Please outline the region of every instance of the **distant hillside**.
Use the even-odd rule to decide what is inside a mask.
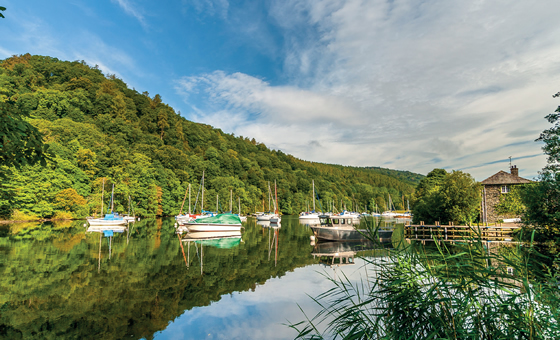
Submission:
[[[378,173],[392,177],[401,181],[410,183],[411,184],[416,185],[426,176],[408,171],[396,170],[378,167],[363,167],[366,169],[371,170]]]
[[[151,96],[146,92],[140,93],[113,75],[106,75],[82,61],[61,61],[55,58],[27,54],[0,61],[0,100],[12,106],[9,112],[17,111],[42,133],[52,155],[46,167],[26,166],[19,169],[0,166],[7,179],[0,181],[0,216],[13,218],[86,216],[93,213],[100,213],[102,189],[105,182],[104,209],[109,205],[108,194],[114,185],[116,211],[127,211],[129,196],[136,213],[143,216],[178,214],[189,183],[193,187],[192,203],[194,207],[203,170],[206,176],[204,210],[216,210],[217,195],[220,211],[229,210],[231,190],[236,208],[238,196],[244,213],[268,209],[268,182],[272,187],[277,181],[279,206],[283,213],[297,213],[306,209],[312,198],[311,185],[313,179],[322,205],[329,206],[334,202],[336,208],[357,206],[361,209],[384,206],[389,194],[398,207],[403,197],[413,194],[415,177],[395,176],[393,172],[386,172],[308,162],[269,148],[253,139],[226,133],[210,126],[189,121],[178,114],[157,95]],[[196,210],[201,210],[199,198]]]

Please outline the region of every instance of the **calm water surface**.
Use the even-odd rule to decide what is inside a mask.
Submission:
[[[218,243],[182,242],[176,233],[173,218],[143,220],[131,225],[127,231],[108,237],[100,233],[86,231],[83,221],[56,223],[20,223],[0,226],[0,339],[56,338],[83,339],[291,339],[297,334],[286,325],[304,320],[298,304],[311,316],[319,310],[308,295],[315,296],[333,286],[326,276],[345,274],[355,281],[365,276],[362,260],[356,258],[354,265],[330,267],[325,257],[319,258],[313,253],[329,251],[310,244],[311,231],[308,226],[301,225],[296,217],[283,217],[281,228],[273,229],[256,224],[254,219],[247,222],[241,239]],[[381,256],[379,251],[372,250],[360,253],[367,256]]]

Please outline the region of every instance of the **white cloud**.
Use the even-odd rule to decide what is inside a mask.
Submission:
[[[544,164],[544,156],[524,158],[541,152],[538,143],[531,143],[547,125],[543,117],[557,105],[550,95],[556,92],[560,71],[560,47],[555,38],[560,32],[553,8],[559,7],[555,2],[523,3],[498,2],[399,1],[325,0],[321,1],[288,1],[274,4],[269,12],[285,35],[284,61],[288,85],[274,86],[262,79],[239,73],[227,74],[221,71],[182,79],[209,98],[211,105],[200,110],[198,119],[246,136],[252,136],[270,146],[275,145],[303,159],[352,165],[378,165],[426,173],[435,167],[469,170],[479,180],[507,167],[506,163],[493,163],[511,156],[520,158],[521,175],[533,176]]]
[[[305,320],[299,306],[311,317],[321,310],[311,298],[332,288],[334,284],[325,277],[340,278],[345,274],[354,284],[366,277],[367,273],[363,266],[365,262],[357,257],[355,266],[337,267],[335,270],[318,265],[313,265],[295,269],[280,278],[271,278],[263,285],[258,285],[254,291],[249,291],[234,293],[228,296],[222,296],[220,300],[202,308],[193,308],[177,318],[160,334],[156,334],[154,338],[195,338],[202,327],[209,338],[216,339],[285,339],[295,337],[296,332],[285,325],[290,322],[294,323]],[[318,328],[323,329],[326,325],[321,323]]]
[[[144,16],[141,12],[138,5],[132,3],[128,0],[111,0],[112,2],[117,4],[129,15],[137,19],[144,28],[148,27],[147,26]]]
[[[193,7],[197,13],[204,13],[210,16],[214,16],[216,15],[224,19],[226,19],[228,15],[229,3],[227,0],[183,0],[183,4],[186,8]]]

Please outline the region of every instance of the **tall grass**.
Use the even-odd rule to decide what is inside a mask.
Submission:
[[[557,271],[558,261],[537,252],[531,244],[506,247],[490,247],[479,238],[464,243],[452,246],[443,242],[433,242],[431,246],[409,245],[398,250],[389,249],[387,258],[366,259],[368,276],[366,281],[354,283],[344,276],[340,279],[331,279],[335,287],[317,296],[315,300],[322,310],[312,318],[290,326],[298,332],[297,339],[509,339],[560,339],[560,296]],[[555,263],[551,267],[544,263]]]

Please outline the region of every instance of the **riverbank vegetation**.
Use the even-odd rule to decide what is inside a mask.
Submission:
[[[178,214],[188,183],[193,186],[193,206],[203,170],[207,176],[204,209],[216,211],[216,196],[219,196],[219,211],[229,210],[230,189],[235,199],[240,196],[242,213],[268,210],[268,182],[277,181],[280,211],[290,214],[306,210],[312,199],[311,183],[314,179],[320,202],[319,207],[333,204],[340,211],[343,207],[361,209],[386,208],[389,194],[397,209],[404,209],[403,202],[414,192],[414,182],[418,177],[383,169],[370,169],[323,164],[303,161],[244,136],[235,136],[209,126],[189,121],[164,102],[161,96],[138,92],[113,75],[106,76],[96,67],[91,67],[82,61],[67,62],[54,58],[27,54],[6,59],[0,62],[0,126],[2,147],[0,151],[0,217],[8,219],[15,215],[49,219],[58,216],[82,217],[101,212],[102,183],[105,182],[105,208],[108,203],[108,192],[115,184],[115,211],[128,211],[128,197],[132,198],[134,213],[143,216]]]

